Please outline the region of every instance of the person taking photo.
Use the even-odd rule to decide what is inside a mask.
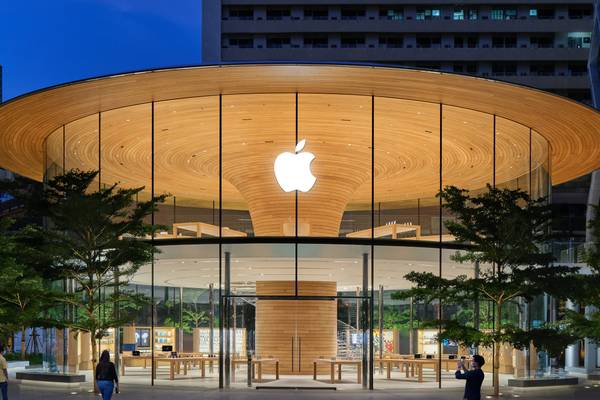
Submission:
[[[481,388],[484,378],[484,374],[481,368],[485,363],[485,358],[479,355],[474,355],[471,360],[470,369],[466,369],[465,361],[463,358],[458,362],[455,374],[456,379],[466,379],[465,389],[463,397],[464,400],[480,400],[481,396]]]

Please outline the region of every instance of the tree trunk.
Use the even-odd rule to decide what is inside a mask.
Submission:
[[[92,371],[93,383],[94,393],[98,394],[99,392],[97,388],[96,379],[96,372],[95,374],[97,363],[97,343],[95,337],[95,332],[90,332],[90,336],[92,352]]]
[[[26,332],[26,327],[24,326],[22,326],[21,333],[22,331],[21,338],[21,347],[20,358],[21,360],[25,360],[26,350],[26,338],[25,340]]]
[[[500,387],[499,382],[500,358],[501,343],[497,340],[494,344],[494,349],[493,372],[493,382],[494,396],[499,396],[499,391]],[[497,310],[495,318],[495,332],[499,334],[502,330],[502,303],[497,304]]]

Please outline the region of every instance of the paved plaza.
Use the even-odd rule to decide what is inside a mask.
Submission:
[[[115,395],[113,399],[134,400],[164,399],[175,400],[199,399],[208,400],[272,400],[303,399],[309,396],[312,400],[331,399],[356,400],[418,399],[461,399],[462,390],[458,388],[438,389],[410,389],[394,391],[390,390],[361,391],[281,390],[258,390],[254,389],[221,391],[215,389],[205,390],[172,387],[152,388],[136,385],[122,386],[122,393]],[[600,385],[592,383],[585,383],[576,387],[558,388],[503,390],[502,398],[511,399],[515,398],[530,399],[574,399],[583,400],[600,399]],[[46,386],[23,386],[12,384],[9,391],[11,400],[18,399],[26,400],[83,399],[94,399],[98,397],[89,392],[89,388],[69,389]],[[491,388],[484,389],[484,397],[491,392]]]

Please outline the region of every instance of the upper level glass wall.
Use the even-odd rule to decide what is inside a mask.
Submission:
[[[402,239],[428,241],[452,241],[442,223],[452,216],[442,208],[437,194],[441,187],[452,185],[477,193],[485,189],[487,184],[530,191],[534,197],[547,196],[549,183],[549,147],[546,140],[535,130],[502,117],[446,105],[401,99],[332,94],[281,93],[230,95],[180,99],[130,106],[84,117],[52,131],[45,141],[46,179],[70,169],[101,170],[94,187],[116,183],[123,187],[144,187],[137,200],[147,200],[152,195],[167,194],[168,198],[153,215],[160,226],[156,238],[193,237],[197,238],[266,236],[273,237],[339,237],[351,239]]]

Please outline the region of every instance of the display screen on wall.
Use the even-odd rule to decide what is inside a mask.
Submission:
[[[394,330],[383,330],[383,353],[394,353]],[[374,330],[374,346],[377,351],[379,350],[382,339],[379,330]]]
[[[136,329],[135,334],[136,343],[137,347],[150,347],[150,329]]]

